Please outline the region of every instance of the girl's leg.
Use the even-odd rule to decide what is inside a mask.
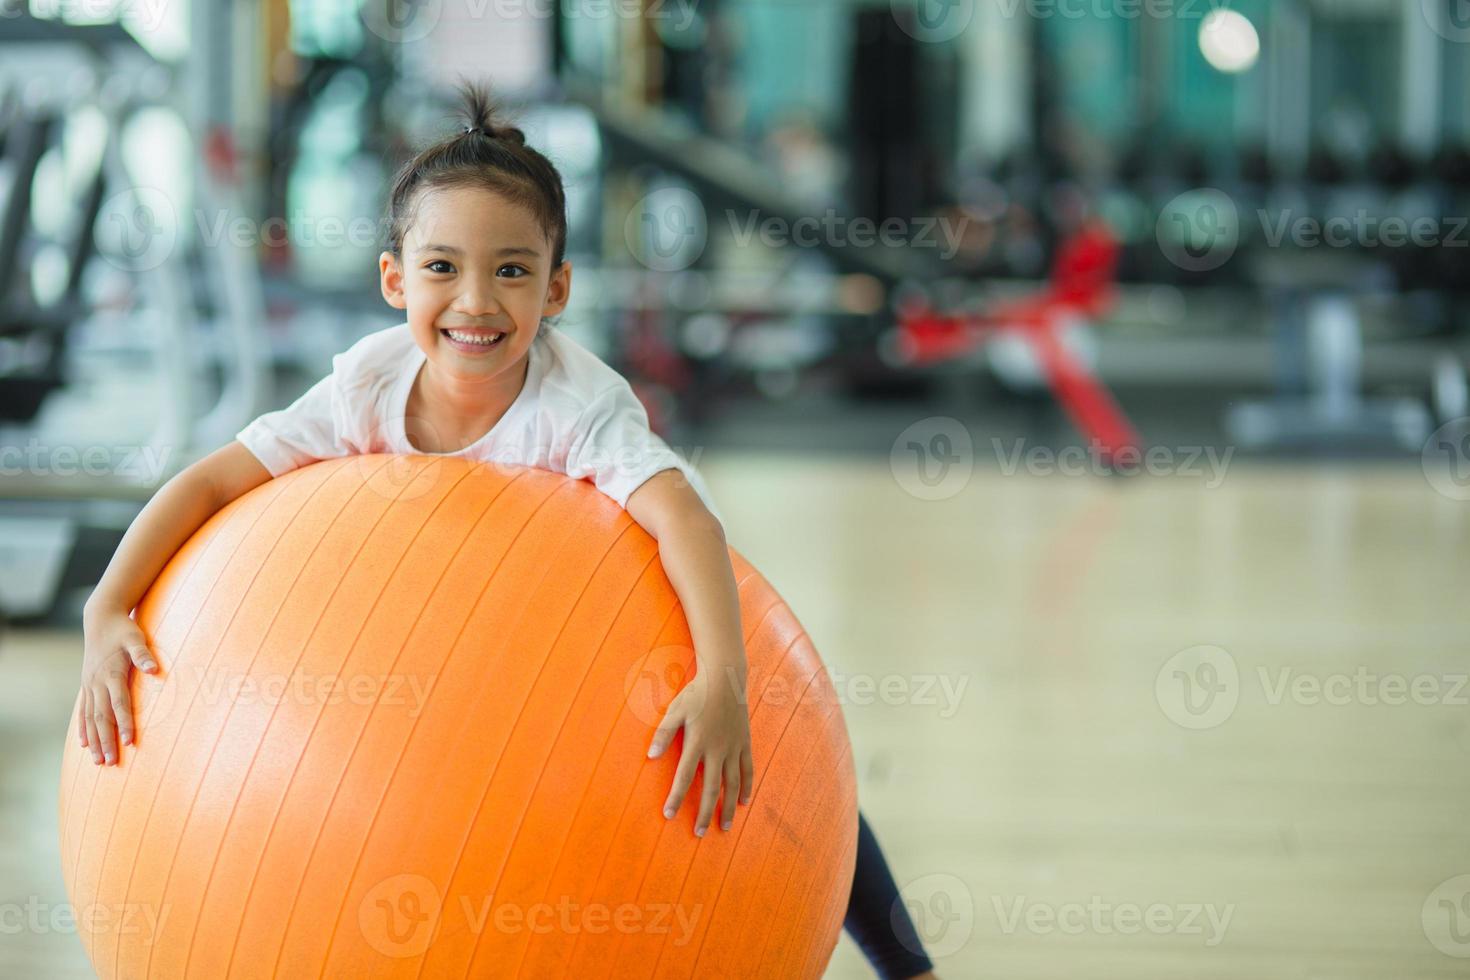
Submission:
[[[860,810],[856,863],[851,895],[844,926],[882,980],[905,980],[931,972],[933,967],[923,948],[907,909],[900,900],[898,890],[879,845]]]

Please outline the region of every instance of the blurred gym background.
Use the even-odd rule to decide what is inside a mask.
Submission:
[[[704,471],[727,516],[729,540],[767,574],[808,628],[838,682],[868,813],[942,977],[1453,977],[1470,976],[1470,614],[1470,392],[1470,17],[1448,0],[0,0],[0,827],[0,975],[90,976],[56,868],[55,779],[80,675],[80,607],[135,513],[168,477],[329,372],[331,355],[399,318],[377,291],[387,180],[416,147],[451,130],[454,83],[484,77],[567,180],[574,297],[559,326],[631,379],[657,431]],[[845,934],[828,975],[871,976]]]

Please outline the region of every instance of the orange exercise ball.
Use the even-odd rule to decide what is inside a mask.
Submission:
[[[701,778],[673,820],[661,816],[683,743],[681,734],[658,760],[645,758],[654,726],[695,665],[689,630],[652,538],[592,485],[550,471],[431,456],[359,455],[315,463],[258,486],[211,517],[163,569],[135,613],[162,670],[132,675],[138,737],[116,766],[100,766],[69,736],[59,790],[62,869],[84,944],[99,977],[820,977],[840,933],[853,876],[857,830],[854,765],[840,707],[821,660],[790,609],[744,558],[731,551],[741,601],[757,784],[729,830],[693,835]]]

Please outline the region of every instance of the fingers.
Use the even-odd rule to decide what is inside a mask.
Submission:
[[[695,828],[696,837],[704,837],[723,794],[720,825],[725,832],[731,829],[738,802],[747,804],[752,800],[754,777],[753,757],[747,735],[740,751],[727,753],[728,749],[715,743],[707,745],[709,741],[703,733],[689,731],[693,724],[687,710],[681,710],[678,701],[672,704],[653,736],[648,753],[650,759],[661,756],[681,728],[685,729],[685,740],[671,789],[663,808],[664,818],[671,819],[681,807],[702,764],[704,775]]]
[[[671,741],[683,723],[682,715],[675,710],[672,705],[656,730],[648,751],[648,758],[655,758],[659,757]]]
[[[157,665],[146,645],[142,644],[133,644],[126,649],[129,657],[137,668],[146,672],[157,672]]]
[[[111,703],[111,696],[105,684],[99,683],[92,688],[92,706],[90,716],[98,745],[106,764],[113,764],[117,758],[117,750],[115,724]]]
[[[726,761],[724,772],[724,794],[721,809],[721,829],[728,832],[731,828],[736,807],[736,800],[740,791],[742,766],[739,758],[733,757]]]
[[[78,700],[76,718],[77,722],[79,741],[81,746],[85,748],[89,745],[87,733],[86,718],[86,703],[85,690],[82,695]]]
[[[87,729],[88,741],[94,763],[100,765],[104,760],[100,745],[100,741],[93,715],[93,706],[94,698],[90,687],[84,690],[84,698],[83,717]]]
[[[722,769],[715,758],[706,756],[705,763],[700,808],[696,819],[695,832],[696,837],[703,837],[712,818],[721,788],[721,780]]]
[[[117,721],[118,734],[122,745],[131,745],[134,733],[134,721],[130,703],[130,695],[124,678],[116,674],[107,675],[105,682],[110,696],[110,704]]]
[[[665,818],[672,818],[681,805],[692,783],[699,760],[697,754],[686,747],[675,774],[670,794],[666,800],[663,810]]]

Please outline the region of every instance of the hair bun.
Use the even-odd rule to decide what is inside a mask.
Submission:
[[[467,125],[462,127],[461,135],[468,135],[474,133],[479,133],[490,138],[507,140],[521,145],[525,145],[525,135],[519,128],[512,126],[502,126],[498,127],[483,123],[479,125]]]
[[[466,82],[460,85],[461,108],[467,123],[461,127],[461,135],[469,135],[477,132],[490,138],[501,139],[521,145],[525,145],[525,135],[519,128],[509,125],[500,125],[496,120],[498,109],[485,86]]]

